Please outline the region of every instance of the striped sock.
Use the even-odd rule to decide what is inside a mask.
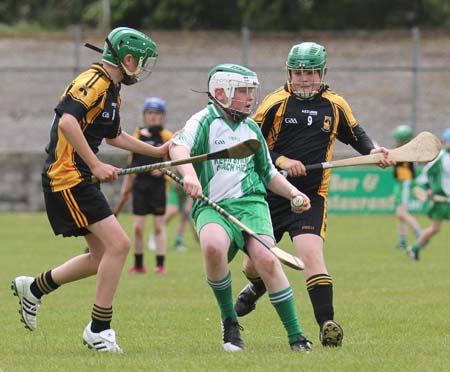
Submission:
[[[232,318],[233,320],[237,320],[237,315],[234,309],[232,294],[232,286],[231,273],[229,272],[222,280],[216,281],[207,278],[207,282],[213,290],[215,296],[218,304],[221,311],[221,319],[224,320],[228,318]]]
[[[55,283],[53,279],[51,273],[51,269],[49,271],[42,273],[35,278],[30,287],[30,290],[35,297],[39,299],[44,295],[48,294],[53,291],[60,287]]]
[[[298,335],[303,335],[303,332],[299,323],[296,310],[295,305],[292,288],[289,287],[281,291],[275,293],[269,294],[270,301],[275,308],[288,334],[289,342],[291,344],[296,343]]]
[[[94,304],[91,315],[92,322],[91,325],[91,332],[98,333],[110,328],[110,325],[112,318],[113,313],[112,306],[108,308],[104,308]]]
[[[331,276],[327,274],[318,274],[309,278],[306,282],[306,287],[308,291],[313,308],[315,316],[317,323],[321,326],[325,321],[334,319],[333,296],[333,285]]]

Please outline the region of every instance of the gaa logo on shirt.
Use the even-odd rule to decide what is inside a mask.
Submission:
[[[298,124],[298,122],[296,118],[292,117],[286,117],[284,120],[285,123],[288,124]]]
[[[225,140],[221,139],[218,139],[214,141],[214,144],[219,145],[223,145],[225,144]]]
[[[320,129],[324,132],[329,133],[331,129],[331,117],[329,116],[325,116],[324,119],[323,123],[323,127]]]

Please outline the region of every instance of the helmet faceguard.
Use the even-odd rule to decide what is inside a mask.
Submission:
[[[395,129],[393,133],[393,137],[397,142],[402,143],[406,143],[410,141],[413,137],[413,132],[410,126],[406,125],[400,125]]]
[[[133,29],[125,27],[120,27],[111,31],[105,41],[103,52],[103,61],[120,68],[123,75],[122,82],[126,85],[132,85],[149,77],[154,67],[158,56],[156,44],[146,35]],[[133,56],[137,65],[136,71],[132,72],[127,69],[123,63],[123,58],[129,54]]]
[[[235,122],[239,122],[243,120],[251,114],[255,108],[258,102],[260,85],[256,73],[245,67],[234,64],[224,64],[214,67],[210,72],[208,82],[208,94],[211,99],[229,113]],[[226,98],[226,103],[216,99],[215,89],[222,89]],[[242,97],[246,97],[245,100],[235,96],[237,92],[243,92]],[[252,97],[250,100],[248,97]]]
[[[323,46],[313,42],[302,42],[304,43],[294,45],[289,52],[286,64],[288,79],[288,84],[291,92],[300,99],[305,100],[309,100],[315,97],[320,91],[324,84],[324,80],[326,69],[327,54],[325,48]],[[293,81],[292,71],[294,71],[302,76],[300,80]],[[316,79],[317,72],[319,79]]]

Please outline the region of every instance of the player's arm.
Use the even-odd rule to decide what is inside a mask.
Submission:
[[[205,127],[195,118],[191,117],[181,131],[177,131],[170,141],[169,140],[170,146],[169,152],[171,160],[178,160],[201,154],[204,149],[201,143],[208,143],[208,133]],[[185,193],[195,199],[199,197],[202,193],[202,187],[192,164],[185,164],[176,167],[183,179],[183,189]]]
[[[306,169],[302,162],[294,159],[289,158],[280,153],[270,149],[269,151],[272,161],[279,169],[287,171],[288,176],[292,177],[296,177],[306,175]],[[268,110],[264,113],[257,112],[254,117],[255,120],[260,127],[260,128],[265,140],[270,142],[271,131],[273,130],[273,125],[276,115],[276,113],[280,106],[279,104],[273,106]]]
[[[311,208],[310,200],[307,195],[301,192],[294,186],[284,177],[278,172],[271,180],[267,186],[268,189],[273,192],[289,200],[293,200],[295,198],[299,196],[303,199],[303,203],[300,208],[298,208],[294,211],[297,213],[305,212]]]
[[[111,165],[101,162],[94,153],[88,144],[85,138],[78,121],[73,115],[67,113],[63,113],[58,124],[59,129],[67,140],[72,146],[76,152],[88,166],[94,176],[102,182],[114,180],[118,178],[116,172],[120,169]]]
[[[341,100],[338,107],[339,123],[337,139],[348,145],[349,144],[362,155],[381,153],[385,156],[378,164],[379,167],[384,168],[395,164],[395,162],[387,159],[389,151],[386,147],[376,147],[373,142],[362,127],[358,125],[349,106],[345,100]]]
[[[303,205],[295,210],[295,212],[300,213],[309,209],[310,207],[310,200],[306,195],[302,193],[277,171],[272,162],[269,153],[268,145],[263,140],[261,132],[257,131],[256,133],[262,145],[255,154],[253,159],[255,167],[255,170],[258,174],[261,180],[269,190],[289,200],[291,200],[298,196],[302,197],[304,201]]]
[[[190,164],[184,164],[176,167],[178,171],[182,176],[183,180],[183,189],[185,193],[195,199],[199,197],[202,193],[202,187],[199,181],[196,173],[194,167]],[[172,144],[169,153],[172,160],[177,160],[187,158],[190,156],[190,152],[188,148],[184,145]]]
[[[113,138],[107,138],[106,141],[108,144],[121,149],[137,153],[154,157],[164,157],[168,152],[169,142],[157,147],[148,144],[138,139],[123,131],[122,130],[117,137]]]

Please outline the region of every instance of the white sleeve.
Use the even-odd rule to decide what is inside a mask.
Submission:
[[[199,122],[192,116],[186,123],[183,129],[183,131],[171,139],[171,142],[176,145],[180,145],[185,147],[191,150],[194,145],[194,143],[199,131]]]

